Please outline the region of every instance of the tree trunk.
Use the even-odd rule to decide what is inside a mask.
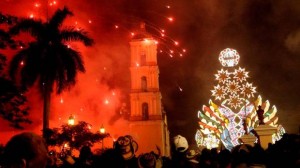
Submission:
[[[43,96],[44,101],[43,108],[43,137],[46,138],[45,135],[46,137],[45,130],[46,132],[49,128],[49,123],[50,107],[51,95],[51,91],[50,86],[47,85],[50,85],[46,83],[45,86]]]

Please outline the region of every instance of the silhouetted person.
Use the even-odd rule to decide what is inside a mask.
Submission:
[[[6,145],[5,147],[3,157],[4,155],[4,161],[5,167],[10,168],[45,168],[47,163],[48,155],[47,149],[43,138],[40,136],[30,132],[23,132],[25,133],[18,134],[12,137]]]
[[[201,151],[199,166],[200,165],[199,167],[204,168],[209,168],[213,166],[211,166],[212,158],[211,151],[209,149],[205,148]]]
[[[146,153],[139,155],[138,160],[138,167],[141,168],[156,168],[158,166],[157,163],[158,155],[157,155],[152,151],[153,152]],[[160,168],[162,165],[160,161],[160,163]]]
[[[264,116],[262,115],[264,115],[264,111],[259,104],[258,108],[257,112],[256,110],[259,121],[259,125],[264,125],[264,121],[262,120],[264,120]]]
[[[186,153],[186,168],[198,168],[199,166],[199,158],[200,156],[198,152],[194,149],[188,149],[188,151]]]
[[[92,161],[93,153],[91,152],[91,148],[88,146],[83,146],[80,151],[79,157],[78,160],[76,160],[74,167],[77,168],[91,168],[92,166]]]
[[[122,157],[121,153],[120,153],[114,149],[106,149],[102,154],[95,157],[94,160],[93,164],[95,168],[111,168],[115,167],[117,168],[121,168],[125,167],[123,162],[124,162]]]
[[[173,138],[172,151],[172,168],[186,168],[187,166],[187,160],[186,155],[188,148],[189,147],[188,142],[186,138],[180,135],[178,135]]]
[[[248,166],[252,167],[250,166],[255,167],[253,166],[259,167],[257,166],[265,167],[265,166],[267,163],[267,154],[265,150],[259,145],[261,144],[255,144],[251,151],[249,155],[249,159],[250,165]]]
[[[137,160],[137,158],[135,154],[136,153],[138,149],[138,145],[136,141],[133,140],[132,136],[128,135],[126,135],[118,138],[114,145],[114,149],[119,152],[121,153],[124,163],[124,167],[130,168],[134,168],[138,167]]]
[[[225,149],[221,151],[220,152],[217,157],[218,161],[218,167],[221,168],[226,168],[231,167],[232,157],[232,155],[230,151],[226,149]]]

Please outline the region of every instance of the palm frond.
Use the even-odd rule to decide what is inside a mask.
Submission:
[[[12,39],[9,33],[4,30],[0,29],[0,49],[6,49],[8,47],[15,49],[16,48],[16,44],[15,40]]]
[[[20,68],[20,64],[24,58],[25,57],[28,55],[29,51],[29,49],[24,49],[20,51],[15,55],[14,56],[11,61],[9,67],[9,74],[11,78],[11,79],[15,81],[16,79],[16,74],[18,73],[16,73]]]
[[[70,54],[67,49],[63,52],[62,52],[59,54],[61,62],[63,63],[64,62],[66,64],[62,64],[60,69],[58,69],[57,78],[56,80],[57,88],[56,90],[58,94],[62,92],[63,90],[68,89],[72,86],[75,85],[75,80],[77,72],[76,64],[70,55]]]
[[[4,24],[2,23],[6,24],[11,25],[17,21],[19,19],[15,16],[4,14],[3,15],[0,11],[0,24]]]
[[[36,59],[30,59],[30,57],[35,57],[31,55],[29,55],[29,58],[24,61],[26,63],[23,63],[28,65],[22,67],[21,70],[21,85],[26,88],[29,87],[33,86],[36,81],[37,81],[39,74],[40,64],[38,64],[34,63],[39,61]]]
[[[20,33],[21,32],[26,32],[33,36],[37,38],[43,35],[44,32],[45,34],[44,29],[45,29],[41,20],[37,20],[25,18],[26,19],[22,19],[9,29],[9,33],[13,35],[16,35]]]
[[[11,39],[9,37],[9,34],[3,30],[1,28],[0,30],[0,49],[5,49],[7,45],[6,46],[7,40]]]
[[[94,40],[87,35],[87,32],[86,32],[82,30],[77,30],[73,27],[68,27],[70,28],[66,28],[62,30],[61,31],[61,39],[65,41],[78,41],[83,42],[85,46],[92,46],[94,44]]]
[[[30,47],[21,50],[15,55],[10,63],[9,74],[11,78],[15,81],[16,81],[20,80],[15,76],[20,72],[20,76],[22,88],[25,89],[29,86],[29,87],[33,85],[36,80],[38,79],[38,76],[42,62],[41,63],[40,55],[42,55],[42,51],[40,46],[35,43],[33,43],[28,46]],[[21,65],[21,62],[23,62],[23,65]]]
[[[53,16],[49,21],[49,26],[53,28],[59,28],[62,24],[64,20],[65,20],[68,15],[73,15],[73,13],[66,7],[65,6],[62,10],[60,9],[57,10]]]
[[[70,56],[76,64],[76,69],[80,71],[81,72],[85,72],[85,70],[84,63],[82,58],[81,53],[71,49],[69,49],[69,54]]]
[[[59,70],[61,71],[57,73],[57,81],[56,79],[57,87],[57,93],[59,93],[66,88],[68,88],[74,85],[76,81],[76,77],[78,72],[85,72],[84,64],[80,53],[74,50],[69,48],[66,46],[60,46],[64,48],[60,49],[60,54],[56,54],[60,57],[61,62],[65,63],[61,65],[62,69]]]
[[[45,62],[42,62],[42,59],[44,55],[44,51],[39,43],[31,43],[27,49],[28,49],[28,54],[26,57],[25,56],[23,61],[24,65],[22,66],[21,77],[22,78],[24,78],[23,83],[24,84],[30,86],[32,86],[37,79],[38,77],[39,71],[40,71],[42,67],[44,67]]]

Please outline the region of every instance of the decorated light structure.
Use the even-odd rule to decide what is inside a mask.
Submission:
[[[239,53],[235,50],[230,48],[226,48],[220,52],[219,60],[223,68],[215,73],[215,78],[219,83],[213,87],[212,94],[214,101],[210,100],[208,106],[204,105],[202,111],[198,111],[199,124],[200,128],[197,130],[195,138],[198,146],[204,146],[208,148],[217,147],[222,143],[226,148],[230,150],[235,146],[240,144],[240,137],[252,131],[259,123],[258,117],[256,112],[259,105],[264,110],[264,123],[278,128],[278,132],[274,136],[274,141],[280,139],[282,134],[285,132],[283,127],[277,124],[278,118],[276,115],[278,109],[274,106],[270,107],[270,104],[268,100],[263,102],[261,96],[257,96],[255,100],[256,88],[246,80],[250,77],[245,69],[240,67],[236,68],[238,64],[240,57]]]

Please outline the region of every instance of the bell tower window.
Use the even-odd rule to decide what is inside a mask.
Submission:
[[[142,76],[141,79],[141,90],[144,92],[148,91],[147,90],[147,80],[146,76]]]
[[[148,104],[149,103],[143,103],[142,106],[142,120],[148,120],[149,118]]]

